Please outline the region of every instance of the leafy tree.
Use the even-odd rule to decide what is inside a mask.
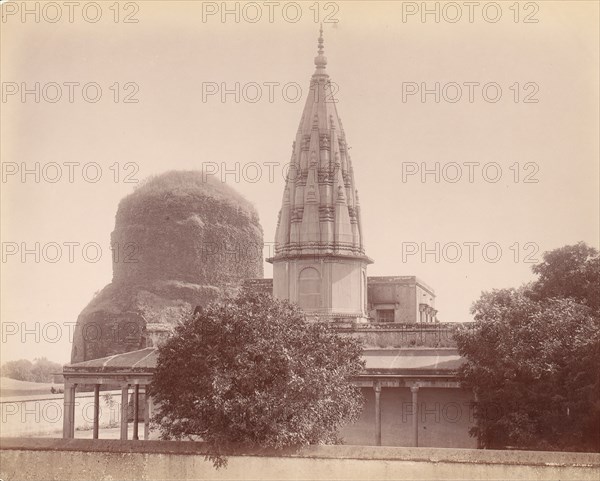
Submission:
[[[0,370],[1,376],[9,378],[24,381],[31,381],[33,380],[31,372],[33,365],[30,360],[22,359],[12,361],[8,361],[3,364]]]
[[[53,382],[55,377],[55,373],[61,373],[63,369],[62,365],[53,361],[49,361],[46,357],[42,357],[34,360],[31,372],[34,382]]]
[[[581,242],[577,244],[566,246],[545,253],[542,262],[532,267],[533,272],[540,277],[531,287],[531,296],[537,299],[545,299],[555,297],[571,297],[587,305],[593,309],[600,309],[600,258],[598,250]]]
[[[62,372],[62,365],[58,363],[50,361],[47,358],[43,357],[34,359],[34,362],[24,359],[13,361],[9,361],[3,364],[0,370],[1,376],[19,380],[33,382],[46,383],[53,382],[54,378],[53,374]]]
[[[285,301],[277,300],[268,295],[244,292],[237,297],[216,302],[201,310],[178,327],[174,335],[159,350],[159,357],[150,392],[159,403],[158,413],[153,420],[159,427],[163,439],[190,437],[203,440],[209,445],[211,453],[208,457],[219,467],[226,464],[225,453],[235,446],[279,448],[312,444],[336,443],[340,441],[337,430],[340,425],[356,420],[362,408],[362,394],[350,383],[349,378],[361,372],[364,366],[361,359],[362,347],[358,341],[336,335],[326,324],[307,321],[299,308]]]
[[[476,394],[476,425],[472,430],[484,447],[499,448],[510,446],[533,449],[600,450],[600,318],[597,308],[597,295],[592,287],[600,281],[589,273],[597,269],[597,252],[581,243],[545,253],[543,263],[532,268],[541,277],[535,282],[517,289],[505,289],[484,292],[471,308],[476,322],[472,326],[460,328],[455,335],[459,351],[467,360],[458,373],[463,385]]]

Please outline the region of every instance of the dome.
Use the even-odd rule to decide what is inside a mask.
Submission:
[[[77,320],[71,358],[73,363],[144,348],[153,325],[174,326],[185,316],[189,316],[197,305],[204,305],[226,292],[236,291],[244,279],[263,277],[263,234],[256,211],[251,203],[229,186],[199,171],[171,171],[147,180],[119,202],[114,230],[111,235],[113,270],[112,282],[99,292],[82,311]]]

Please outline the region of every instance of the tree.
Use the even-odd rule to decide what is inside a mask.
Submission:
[[[471,430],[485,447],[498,448],[509,446],[534,449],[600,450],[600,334],[600,321],[592,285],[598,282],[590,274],[597,262],[597,252],[583,244],[554,250],[544,255],[544,261],[532,269],[541,276],[536,282],[517,289],[505,289],[484,292],[471,308],[476,322],[472,326],[460,328],[455,335],[459,351],[466,361],[458,373],[464,387],[474,390],[476,398],[476,426]]]
[[[545,253],[542,262],[532,267],[533,272],[539,276],[538,280],[531,286],[531,296],[537,299],[546,299],[556,297],[569,297],[577,300],[596,310],[600,309],[600,258],[598,250],[580,241],[578,244],[566,246]]]
[[[208,456],[218,468],[226,463],[225,453],[235,446],[279,448],[312,444],[336,443],[340,441],[337,431],[339,426],[357,419],[362,407],[362,395],[350,382],[350,378],[360,373],[364,366],[361,359],[362,347],[358,341],[336,335],[326,324],[307,321],[299,308],[285,301],[277,300],[268,295],[244,292],[237,297],[213,303],[177,327],[175,334],[160,348],[157,366],[149,392],[159,403],[158,413],[152,420],[158,425],[163,439],[190,437],[206,441],[212,454]]]
[[[34,362],[24,359],[13,361],[9,361],[3,364],[0,372],[2,376],[18,380],[43,383],[48,383],[53,382],[54,378],[53,374],[62,372],[63,366],[58,363],[50,361],[47,358],[43,357],[34,359]]]
[[[42,382],[46,383],[50,382],[54,382],[55,374],[61,373],[63,369],[62,365],[58,363],[50,361],[45,357],[35,359],[31,370],[31,374],[33,382]]]
[[[3,377],[24,381],[31,381],[33,380],[31,372],[33,365],[30,360],[24,359],[21,359],[13,361],[8,361],[2,365],[0,372]]]

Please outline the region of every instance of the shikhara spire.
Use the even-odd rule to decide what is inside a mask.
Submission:
[[[325,70],[327,59],[324,54],[323,30],[321,26],[315,63],[316,69],[311,79],[309,92],[292,149],[292,155],[281,207],[276,235],[275,260],[282,257],[304,255],[339,255],[365,257],[360,216],[360,209],[351,160],[344,130],[337,112],[332,84]]]

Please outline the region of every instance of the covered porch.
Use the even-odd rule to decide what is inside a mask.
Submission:
[[[384,445],[402,445],[416,447],[431,445],[432,439],[437,439],[440,444],[435,445],[442,447],[447,440],[442,439],[445,431],[454,430],[457,438],[462,437],[469,439],[467,426],[472,420],[471,396],[463,391],[456,377],[457,370],[464,361],[455,348],[384,348],[382,349],[365,349],[363,357],[366,364],[364,373],[354,379],[354,384],[362,389],[367,398],[361,421],[368,425],[370,429],[364,429],[361,435],[363,444]],[[419,440],[423,435],[427,436],[425,444]],[[382,432],[386,433],[388,438],[382,442]],[[382,392],[385,392],[386,402],[382,403]],[[398,431],[398,435],[392,436],[392,429]],[[410,426],[410,435],[406,432]]]
[[[157,356],[157,350],[154,346],[144,349],[68,365],[63,368],[64,385],[63,438],[75,438],[75,395],[77,386],[93,387],[93,439],[97,439],[101,436],[99,423],[100,413],[100,391],[102,387],[113,389],[118,386],[121,390],[120,409],[120,439],[124,440],[128,439],[129,423],[128,419],[129,397],[133,396],[133,430],[132,439],[136,440],[140,439],[139,426],[140,410],[143,405],[143,439],[149,439],[149,424],[153,406],[152,399],[148,396],[146,387],[150,384],[156,366]]]
[[[352,381],[363,390],[366,400],[361,420],[341,431],[350,444],[425,447],[476,447],[476,442],[467,434],[472,418],[472,395],[461,389],[455,373],[464,361],[455,348],[381,348],[364,350],[363,357],[366,364],[364,372]],[[100,438],[99,413],[100,388],[121,389],[120,412],[120,439],[128,440],[129,422],[129,398],[133,397],[133,440],[140,439],[139,425],[140,411],[143,411],[143,439],[149,439],[149,421],[154,408],[152,400],[146,393],[146,388],[151,382],[157,364],[158,352],[154,346],[144,349],[65,366],[63,373],[65,380],[63,438],[75,438],[75,391],[78,386],[94,387],[93,439]]]

